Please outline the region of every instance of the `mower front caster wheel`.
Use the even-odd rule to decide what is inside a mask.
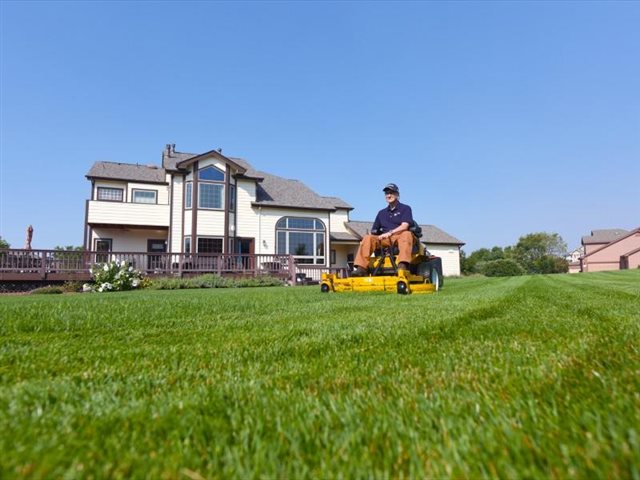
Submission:
[[[408,294],[408,287],[406,282],[401,281],[397,283],[397,293],[400,294],[404,295]]]
[[[324,283],[321,286],[321,292],[324,293],[328,293],[330,290],[330,286]]]

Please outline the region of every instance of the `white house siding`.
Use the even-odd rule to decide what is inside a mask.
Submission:
[[[339,232],[348,232],[345,226],[345,222],[349,222],[349,211],[345,209],[338,209],[334,212],[330,212],[330,226],[329,224],[330,231],[334,233]]]
[[[150,230],[146,229],[142,230],[130,229],[125,230],[119,229],[97,228],[93,230],[91,242],[91,249],[95,249],[95,239],[112,239],[112,251],[117,252],[147,252],[147,240],[152,239],[167,239],[167,230]]]
[[[137,183],[127,183],[127,201],[132,203],[133,199],[133,190],[152,190],[157,192],[157,204],[161,204],[165,205],[169,203],[169,187],[166,185],[155,184]]]
[[[256,207],[252,207],[251,203],[255,201],[256,197],[256,186],[254,180],[238,180],[237,185],[236,213],[238,218],[236,225],[236,236],[246,238],[255,238],[256,253],[260,253],[259,250],[261,242],[259,240],[259,209]]]
[[[186,236],[190,236],[192,231],[192,211],[193,210],[189,209],[184,211],[184,235]]]
[[[235,217],[236,217],[235,213],[231,212],[229,214],[229,233],[230,237],[235,237],[236,233],[235,234],[236,228]]]
[[[150,226],[158,226],[169,227],[169,205],[144,204],[102,201],[91,200],[89,204],[88,220],[89,224],[141,225]]]
[[[258,215],[258,222],[261,227],[259,234],[256,238],[256,253],[272,254],[275,253],[275,231],[276,223],[283,217],[288,216],[306,218],[316,218],[320,220],[324,223],[326,229],[325,234],[325,246],[329,245],[328,235],[329,217],[328,212],[309,210],[305,210],[273,208],[267,208],[263,207],[261,214]],[[325,249],[325,255],[328,264],[329,256],[328,246]]]
[[[427,244],[427,250],[432,254],[441,257],[442,261],[443,273],[446,276],[460,276],[460,260],[459,247],[452,245],[447,245]]]
[[[353,254],[355,258],[355,253],[357,250],[357,244],[355,245],[335,244],[330,247],[336,252],[336,261],[329,266],[333,267],[337,267],[336,268],[348,266],[347,257],[348,254]]]
[[[176,175],[173,181],[173,187],[172,196],[173,200],[172,219],[171,248],[170,248],[171,252],[182,252],[183,245],[182,238],[183,231],[182,230],[183,215],[184,181],[182,176]]]
[[[200,209],[197,213],[197,232],[199,236],[224,236],[224,211],[213,211]]]

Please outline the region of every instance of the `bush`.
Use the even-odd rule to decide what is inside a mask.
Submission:
[[[214,274],[207,274],[188,278],[157,278],[150,281],[149,289],[162,290],[191,289],[198,288],[238,288],[249,287],[272,286],[280,286],[284,284],[280,279],[266,276],[264,277],[233,279],[224,277]]]
[[[38,288],[35,289],[30,292],[30,294],[60,294],[64,293],[64,290],[62,286],[57,286],[49,285],[51,286],[46,286]]]
[[[82,282],[76,281],[66,281],[62,286],[63,291],[66,293],[71,293],[80,292],[83,290],[83,286]]]
[[[518,276],[525,274],[524,268],[517,262],[511,259],[499,259],[497,260],[489,261],[482,264],[481,273],[489,277]]]
[[[91,269],[94,285],[90,286],[85,285],[84,290],[89,290],[101,292],[112,291],[121,291],[134,289],[140,287],[143,283],[143,275],[140,271],[136,270],[125,260],[121,261],[115,261],[93,265]]]

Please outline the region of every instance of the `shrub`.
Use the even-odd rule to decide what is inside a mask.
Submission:
[[[64,290],[62,286],[56,286],[51,285],[42,287],[34,289],[29,293],[33,294],[60,294],[64,293]]]
[[[62,286],[63,291],[66,293],[71,293],[80,292],[83,290],[83,286],[82,282],[76,281],[66,281]]]
[[[280,286],[284,284],[281,279],[265,276],[264,277],[233,279],[224,277],[214,274],[207,274],[188,278],[156,278],[150,281],[149,289],[162,290],[191,289],[200,288],[238,288],[249,287],[272,286]]]
[[[140,271],[136,270],[126,260],[120,261],[116,260],[102,264],[94,264],[91,269],[94,285],[86,289],[86,284],[84,290],[88,289],[99,292],[132,290],[141,286],[143,279],[143,275]]]
[[[490,277],[513,276],[523,275],[525,272],[521,265],[512,259],[499,259],[497,260],[489,261],[482,264],[482,268],[481,273]]]

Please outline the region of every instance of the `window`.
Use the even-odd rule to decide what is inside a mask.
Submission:
[[[236,187],[234,184],[230,184],[229,187],[229,210],[233,212],[234,210],[235,212],[236,204]]]
[[[198,196],[198,200],[197,204],[198,208],[207,209],[220,209],[224,208],[224,190],[225,173],[221,170],[213,166],[209,166],[198,170]],[[185,207],[186,208],[191,208],[191,202]]]
[[[224,187],[222,184],[204,183],[200,183],[198,186],[198,208],[219,209],[223,208],[223,197]]]
[[[220,238],[198,237],[197,244],[197,253],[222,253],[223,241],[224,239]]]
[[[124,190],[120,188],[97,187],[97,199],[101,201],[107,201],[122,202],[124,195]]]
[[[184,253],[191,253],[191,238],[190,236],[186,236],[184,239]]]
[[[95,251],[100,252],[111,252],[112,248],[112,239],[95,239]],[[95,263],[106,263],[109,259],[109,255],[105,253],[97,253],[95,259]]]
[[[132,192],[133,199],[133,203],[140,203],[157,204],[157,190],[145,190],[133,189]]]
[[[289,254],[295,257],[297,263],[320,264],[325,264],[325,225],[318,219],[312,218],[284,217],[277,222],[276,229],[276,250],[277,254]]]
[[[224,182],[225,176],[224,172],[212,166],[209,166],[199,170],[198,175],[198,179],[202,181]]]
[[[188,209],[192,208],[192,190],[193,190],[192,186],[193,186],[191,182],[187,182],[185,188],[185,208]]]

